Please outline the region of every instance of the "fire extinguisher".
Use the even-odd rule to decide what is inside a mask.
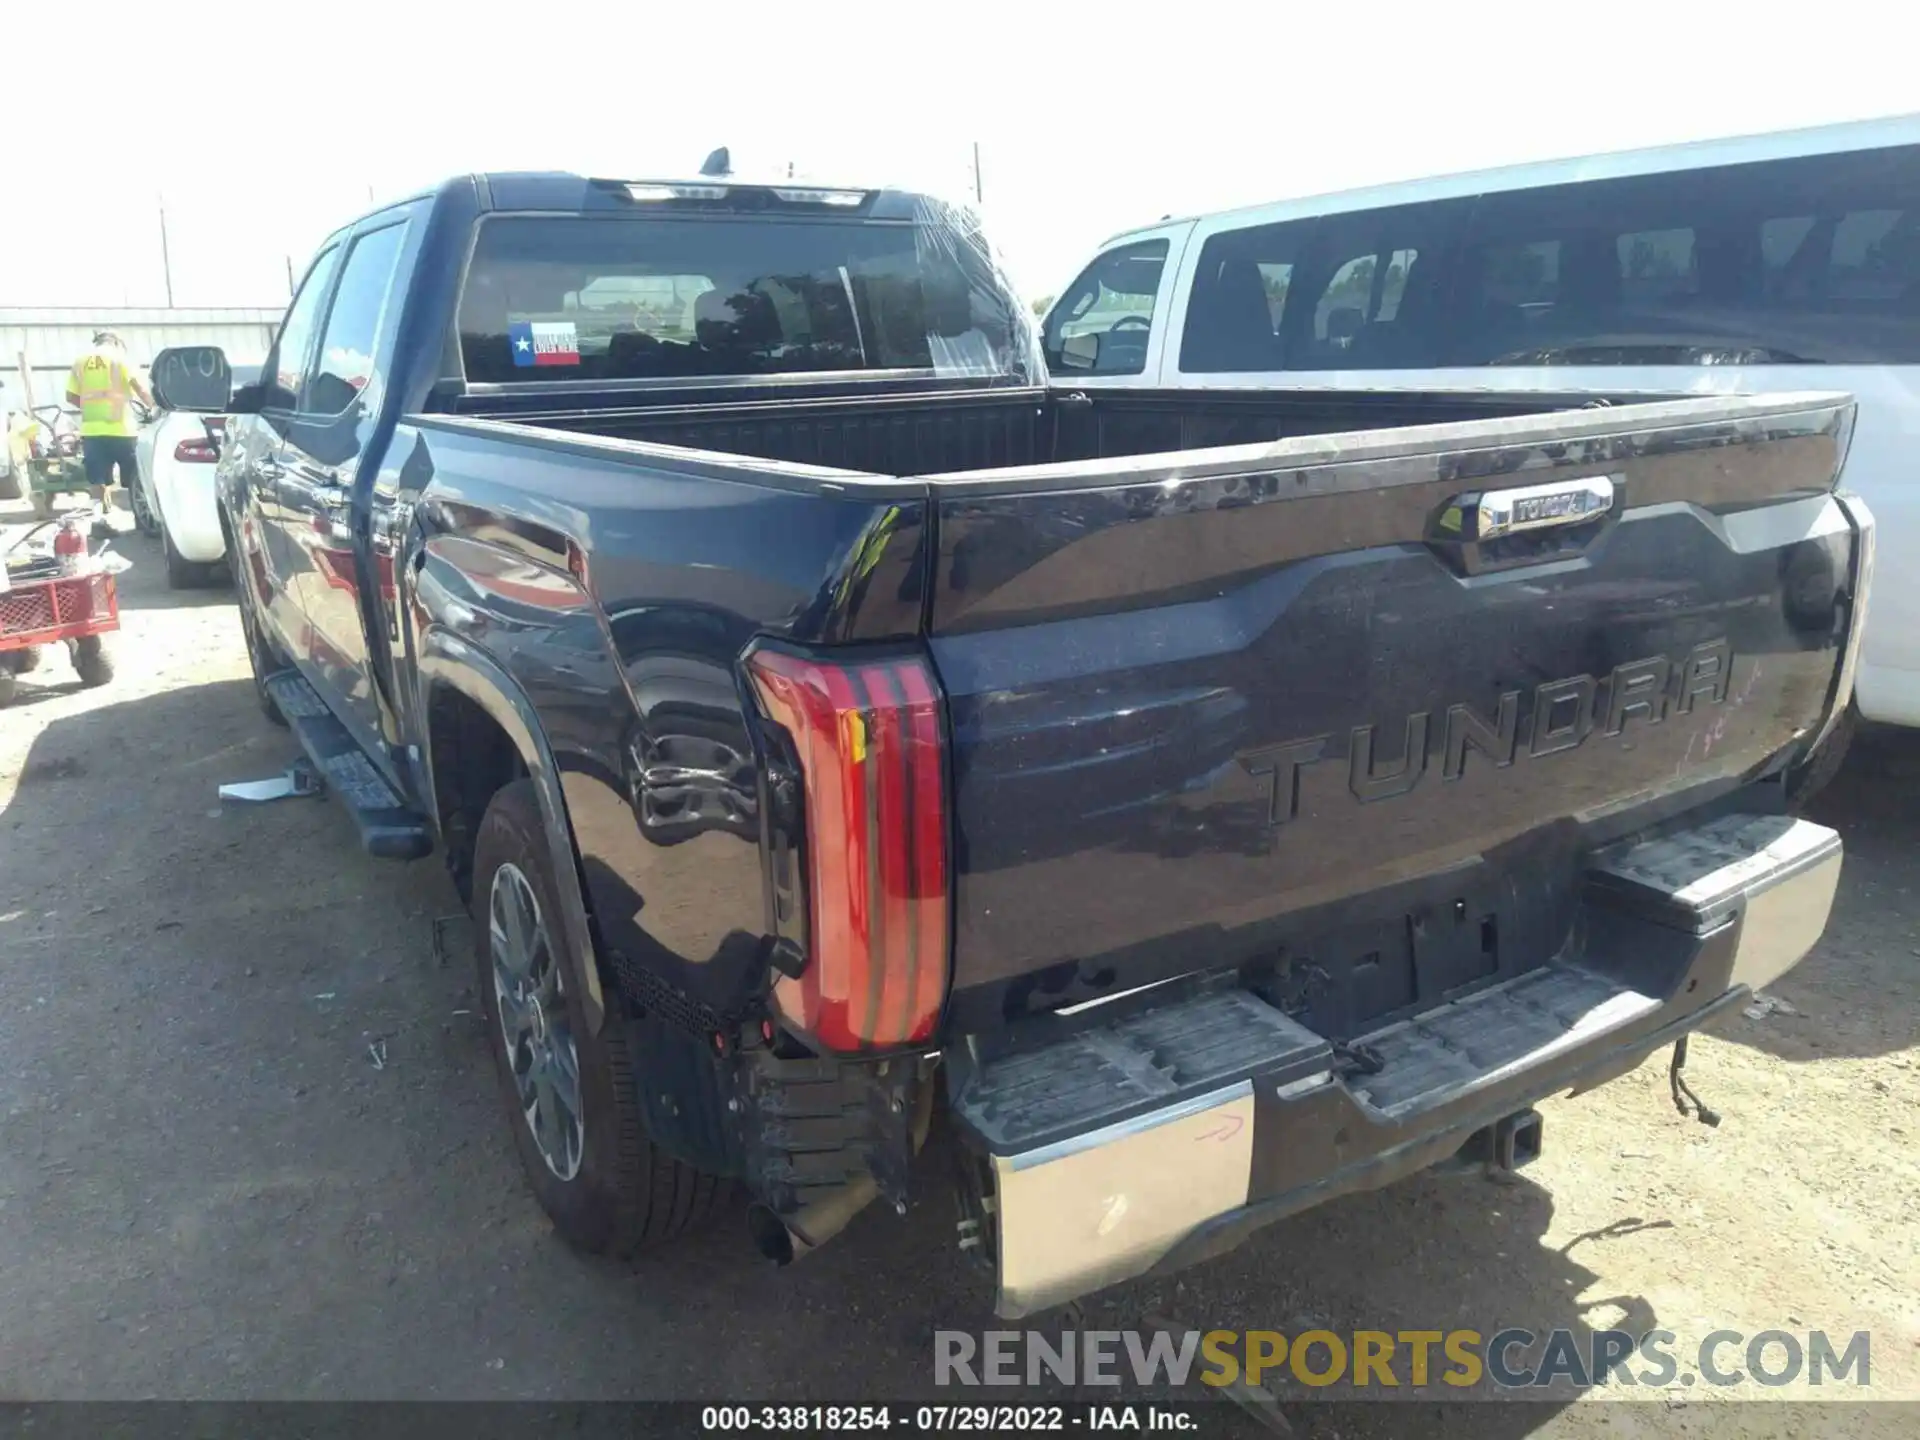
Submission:
[[[62,576],[75,576],[83,573],[88,551],[87,538],[76,520],[69,518],[61,522],[54,538],[53,549]]]

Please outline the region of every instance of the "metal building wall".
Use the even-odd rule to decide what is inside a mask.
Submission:
[[[0,409],[25,409],[25,399],[20,393],[19,368],[23,354],[29,370],[35,405],[58,403],[63,395],[66,375],[74,360],[90,346],[94,331],[111,328],[123,338],[132,359],[144,368],[162,348],[205,343],[222,346],[234,364],[257,365],[263,362],[283,313],[279,310],[239,308],[0,308]]]

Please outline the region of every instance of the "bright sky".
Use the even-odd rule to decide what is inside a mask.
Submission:
[[[15,0],[0,23],[0,96],[8,181],[0,190],[0,305],[165,304],[158,211],[164,198],[177,305],[281,305],[290,257],[297,270],[327,231],[380,201],[470,169],[562,169],[621,178],[691,173],[714,145],[731,145],[737,165],[795,162],[818,179],[900,183],[957,195],[972,190],[972,143],[981,145],[985,219],[1028,295],[1056,292],[1112,231],[1182,213],[1498,164],[1888,114],[1920,108],[1920,62],[1893,0],[1823,0],[1817,7],[1612,0],[1601,7],[1529,3],[1220,4],[964,3],[602,4],[335,0],[319,7],[176,0],[125,7]]]

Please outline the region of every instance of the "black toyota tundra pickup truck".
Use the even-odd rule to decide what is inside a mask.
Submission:
[[[1850,398],[1082,391],[1049,381],[1028,318],[968,213],[901,191],[498,174],[462,178],[362,218],[327,241],[294,298],[260,382],[234,394],[218,351],[155,363],[169,405],[230,414],[218,485],[262,707],[293,730],[378,857],[441,855],[474,918],[480,990],[515,1140],[537,1198],[573,1244],[623,1255],[667,1240],[741,1190],[753,1241],[780,1261],[823,1243],[863,1206],[953,1188],[1006,1316],[1220,1252],[1276,1217],[1440,1163],[1523,1164],[1539,1147],[1541,1098],[1597,1086],[1725,1013],[1797,961],[1822,933],[1840,868],[1838,837],[1796,815],[1795,791],[1847,703],[1871,560],[1871,518],[1838,484],[1853,419]]]

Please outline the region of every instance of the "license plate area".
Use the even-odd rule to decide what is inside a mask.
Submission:
[[[1423,894],[1384,915],[1352,918],[1285,946],[1271,962],[1249,977],[1251,988],[1316,1033],[1338,1041],[1353,1038],[1386,1022],[1540,967],[1562,951],[1572,931],[1576,896],[1566,864],[1514,873],[1483,864],[1423,888]]]

